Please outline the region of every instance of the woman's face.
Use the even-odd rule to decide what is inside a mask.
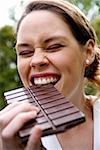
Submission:
[[[17,64],[19,73],[22,81],[25,87],[36,84],[42,84],[53,83],[57,89],[63,93],[66,96],[70,95],[70,94],[79,89],[83,79],[84,73],[84,52],[73,35],[68,25],[63,21],[61,17],[54,13],[48,11],[42,10],[38,11],[36,11],[32,12],[25,17],[21,23],[18,31],[16,47],[17,55]]]

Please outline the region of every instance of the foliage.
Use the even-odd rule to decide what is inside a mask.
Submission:
[[[98,15],[92,22],[92,26],[94,27],[97,37],[97,41],[99,46],[100,44],[100,15]]]
[[[0,29],[0,106],[4,106],[2,105],[4,104],[2,100],[3,100],[3,92],[11,89],[19,85],[19,79],[17,74],[16,65],[16,58],[15,51],[13,49],[15,39],[14,32],[13,28],[10,26],[6,26]]]
[[[94,14],[97,15],[100,13],[100,1],[99,0],[68,0],[70,2],[74,3],[77,6],[88,16],[90,12],[90,15],[92,14],[92,18],[91,19],[93,19],[94,18]],[[96,14],[95,13],[96,13]]]
[[[85,86],[85,94],[88,95],[96,95],[96,92],[97,94],[100,90],[100,87],[97,86],[91,82],[87,82],[87,84]]]

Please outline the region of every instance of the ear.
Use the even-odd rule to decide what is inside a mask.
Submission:
[[[91,65],[95,58],[95,44],[94,40],[90,39],[89,39],[86,44],[85,47],[85,54],[86,58],[85,56],[85,62],[86,66],[90,65],[90,63]]]

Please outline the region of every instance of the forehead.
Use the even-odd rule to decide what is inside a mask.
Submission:
[[[39,30],[40,29],[44,30],[44,26],[49,28],[49,30],[52,26],[54,28],[61,27],[61,25],[66,25],[67,27],[67,23],[65,23],[65,22],[60,15],[57,14],[53,12],[46,10],[37,10],[33,11],[26,16],[22,21],[20,25],[19,30],[28,29],[26,28],[30,29],[31,26],[36,27],[35,29],[38,29],[39,26]],[[40,26],[41,25],[44,25],[42,26],[41,27],[41,29]]]
[[[44,10],[35,10],[37,11],[33,11],[24,18],[21,23],[18,31],[18,35],[21,34],[19,35],[27,33],[31,32],[29,33],[34,33],[34,34],[38,32],[43,33],[41,32],[46,33],[46,31],[48,35],[50,31],[51,34],[51,32],[54,33],[59,31],[59,33],[62,29],[62,32],[66,32],[66,30],[69,30],[69,27],[62,18],[62,17],[55,13],[50,11]]]
[[[17,41],[20,41],[28,39],[29,36],[31,40],[33,37],[36,40],[38,37],[42,39],[43,38],[50,36],[52,37],[53,36],[65,36],[69,34],[72,35],[72,33],[67,23],[66,24],[64,20],[63,20],[61,16],[57,16],[59,15],[55,13],[50,11],[44,10],[38,10],[34,11],[27,15],[22,21],[19,28],[17,36]]]

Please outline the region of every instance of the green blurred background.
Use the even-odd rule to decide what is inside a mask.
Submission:
[[[6,25],[1,28],[0,29],[0,109],[2,109],[5,105],[3,93],[6,91],[22,86],[21,82],[19,78],[16,66],[16,54],[14,48],[15,40],[16,42],[15,35],[15,28],[17,20],[16,17],[16,12],[15,8],[11,8],[9,11],[9,18],[14,22],[14,26]],[[78,6],[87,16],[90,20],[96,32],[97,36],[97,42],[100,46],[100,0],[70,0],[70,2],[71,2]],[[85,87],[85,92],[87,95],[91,95],[91,94],[95,95],[97,90],[98,90],[98,86],[97,88],[93,83],[89,82],[88,83]],[[25,1],[21,1],[20,3],[20,7],[23,7],[23,2]],[[99,88],[100,90],[100,87]]]

